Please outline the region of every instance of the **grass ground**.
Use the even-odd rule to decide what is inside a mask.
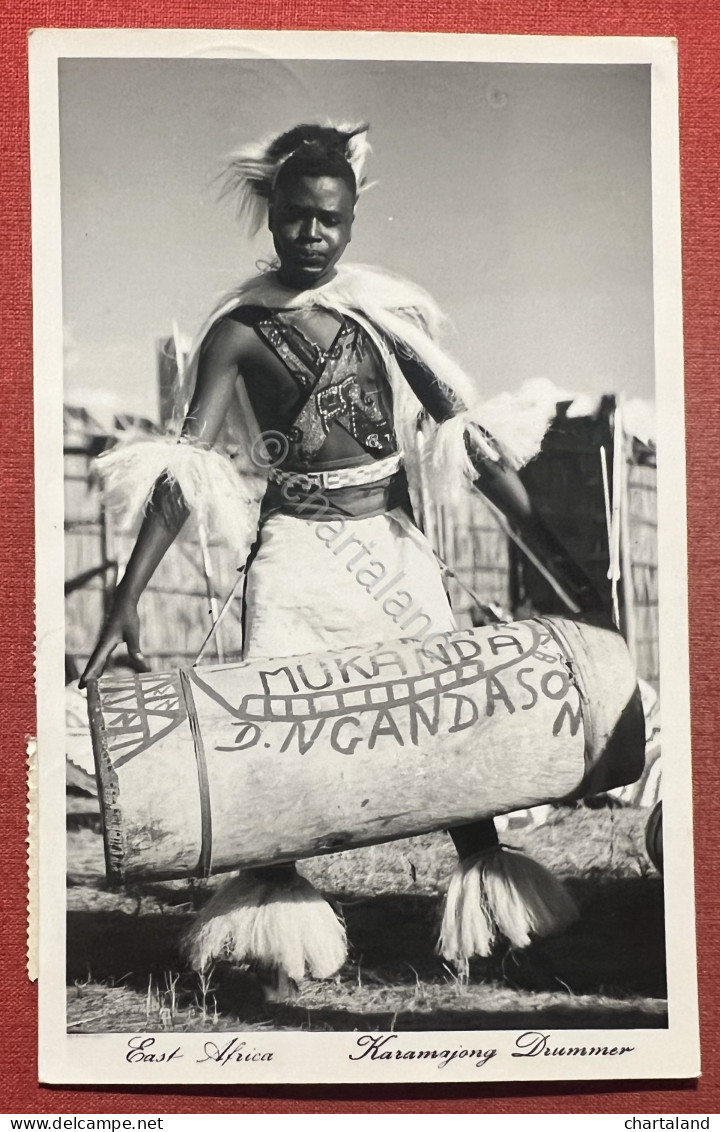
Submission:
[[[105,886],[102,842],[96,819],[76,804],[68,822],[68,1026],[71,1033],[220,1030],[401,1030],[656,1027],[667,1025],[662,881],[648,861],[643,845],[646,810],[559,808],[544,827],[504,838],[527,851],[563,878],[581,907],[581,918],[567,933],[520,952],[508,952],[472,963],[469,984],[462,984],[434,953],[444,889],[456,858],[448,835],[436,834],[302,862],[301,870],[343,913],[352,947],[349,961],[332,981],[306,983],[293,1003],[267,1005],[251,972],[219,965],[206,984],[182,967],[176,942],[192,914],[207,898],[209,889],[186,882],[153,883],[117,893]]]

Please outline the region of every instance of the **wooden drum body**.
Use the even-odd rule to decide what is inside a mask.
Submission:
[[[555,617],[446,633],[430,642],[394,641],[378,646],[116,679],[110,676],[89,684],[89,710],[103,816],[108,877],[113,881],[201,876],[246,865],[275,863],[414,835],[549,802],[572,799],[633,782],[643,772],[644,723],[634,670],[623,639],[613,631]]]

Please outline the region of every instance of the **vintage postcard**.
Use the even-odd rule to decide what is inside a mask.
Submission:
[[[113,1085],[686,1078],[699,1073],[692,872],[676,43],[666,40],[380,34],[40,30],[30,36],[36,415],[40,1080]]]

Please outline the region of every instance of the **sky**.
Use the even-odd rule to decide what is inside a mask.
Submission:
[[[119,410],[157,417],[156,340],[171,333],[174,324],[191,337],[218,298],[273,255],[268,233],[249,239],[239,226],[231,202],[219,202],[216,178],[225,155],[244,142],[282,131],[301,121],[370,121],[373,152],[368,175],[375,184],[362,195],[347,260],[384,266],[419,282],[431,292],[452,321],[451,352],[479,379],[488,395],[541,376],[572,393],[624,392],[630,399],[654,397],[649,66],[175,58],[171,59],[65,59],[60,61],[61,188],[65,341],[65,401],[85,405],[102,419]]]

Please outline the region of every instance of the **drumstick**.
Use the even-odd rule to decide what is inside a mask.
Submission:
[[[217,615],[214,619],[210,629],[203,642],[200,649],[192,663],[192,667],[196,666],[202,658],[217,629],[231,605],[239,586],[243,580],[245,567],[243,566],[238,569],[238,575],[222,607]]]
[[[492,502],[488,501],[490,506],[495,514],[499,524],[506,534],[520,549],[537,571],[541,574],[564,604],[569,612],[576,615],[582,612],[581,606],[568,592],[552,572],[530,548],[520,534],[516,531],[503,514]]]
[[[219,617],[217,603],[212,580],[212,565],[210,557],[207,536],[204,524],[199,520],[197,526],[204,574],[205,578],[207,595],[210,606],[210,613],[212,621],[212,632],[217,632],[219,624]],[[225,658],[220,635],[218,631],[216,639],[216,645],[219,663],[224,663]],[[206,638],[206,642],[202,643],[204,648],[208,638]]]

